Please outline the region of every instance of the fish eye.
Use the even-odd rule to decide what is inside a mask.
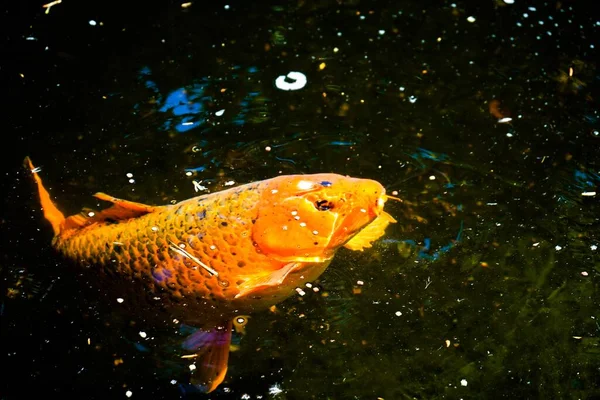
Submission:
[[[334,208],[334,204],[327,200],[318,200],[313,204],[315,204],[315,208],[319,210],[320,211],[326,211]]]

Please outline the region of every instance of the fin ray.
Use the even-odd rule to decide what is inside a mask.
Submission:
[[[65,220],[64,229],[79,229],[92,224],[101,222],[126,220],[139,217],[155,211],[158,207],[121,199],[100,192],[93,195],[98,199],[113,203],[109,208],[96,212],[92,211],[88,209],[84,209],[81,213],[70,216]]]
[[[386,227],[391,223],[395,223],[396,221],[392,216],[385,212],[382,212],[379,216],[343,246],[351,250],[363,251],[366,248],[370,248],[373,242],[384,235]]]
[[[289,263],[277,270],[266,273],[243,277],[240,278],[245,278],[245,282],[238,286],[240,291],[235,297],[235,299],[246,296],[262,288],[281,285],[290,272],[291,272],[301,264],[297,263]]]
[[[56,237],[61,231],[62,226],[65,219],[64,214],[60,211],[52,201],[49,193],[42,184],[42,181],[38,174],[39,169],[35,168],[28,155],[24,160],[24,166],[31,172],[38,189],[38,192],[42,209],[45,217],[50,223]]]
[[[225,378],[227,370],[229,351],[232,333],[232,322],[230,321],[221,326],[215,327],[209,330],[201,329],[195,332],[187,338],[182,345],[183,349],[197,351],[197,368],[194,372],[191,378],[192,384],[196,385],[202,390],[207,393],[211,392],[217,388]]]

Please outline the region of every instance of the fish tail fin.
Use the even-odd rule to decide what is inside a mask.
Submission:
[[[230,321],[220,326],[207,330],[199,330],[188,337],[184,342],[182,347],[187,350],[196,351],[196,363],[197,368],[191,378],[191,383],[203,392],[209,393],[216,389],[223,381],[226,375],[228,362],[229,351],[231,343],[232,329],[232,322]]]
[[[59,234],[61,230],[61,227],[65,219],[63,213],[55,206],[50,197],[49,193],[42,184],[42,181],[38,174],[39,168],[35,168],[28,156],[24,160],[24,167],[31,171],[32,175],[37,186],[40,199],[40,203],[45,217],[50,223],[53,229],[55,236]]]

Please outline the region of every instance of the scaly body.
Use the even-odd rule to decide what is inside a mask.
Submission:
[[[65,218],[51,200],[30,160],[26,157],[26,164],[31,170],[38,187],[44,215],[54,229],[53,245],[64,256],[78,263],[101,269],[106,275],[137,281],[143,285],[145,295],[161,300],[159,304],[181,320],[202,325],[203,329],[187,342],[187,347],[198,352],[201,364],[197,382],[210,392],[224,379],[231,331],[231,319],[239,312],[249,312],[278,303],[293,294],[295,289],[319,277],[329,264],[336,251],[343,246],[353,250],[361,250],[383,234],[386,226],[395,220],[382,210],[387,197],[382,186],[375,181],[328,174],[282,176],[183,201],[173,205],[153,206],[117,199],[102,193],[95,194],[100,199],[113,203],[112,207],[98,212],[91,211]]]

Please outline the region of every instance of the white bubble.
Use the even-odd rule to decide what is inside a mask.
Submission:
[[[220,110],[215,112],[215,115],[218,116],[222,116],[224,114],[225,110],[226,109],[222,109]]]
[[[97,24],[98,23],[94,20],[89,20],[89,22],[88,22],[90,26],[96,26]]]
[[[467,19],[468,22],[472,23],[476,21],[475,17],[471,16],[470,15]]]

